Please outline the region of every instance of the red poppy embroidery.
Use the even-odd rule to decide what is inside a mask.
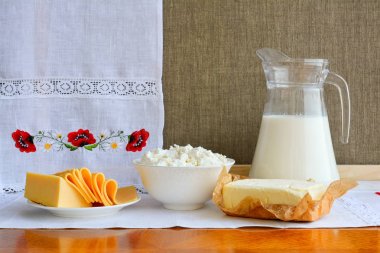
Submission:
[[[126,151],[136,152],[137,151],[141,151],[143,147],[147,146],[146,145],[146,142],[149,137],[149,132],[144,129],[141,129],[141,130],[133,132],[130,136],[129,141],[126,147]]]
[[[73,146],[78,147],[82,147],[89,144],[93,144],[96,143],[96,140],[93,135],[88,129],[85,130],[81,129],[77,130],[79,131],[74,132],[70,132],[68,135],[68,142],[70,142]]]
[[[15,142],[15,147],[19,149],[21,153],[22,152],[26,152],[27,153],[36,151],[36,147],[33,142],[34,137],[32,136],[27,132],[17,129],[16,131],[12,133],[12,137]]]
[[[147,140],[149,137],[149,132],[144,129],[134,132],[130,135],[128,135],[122,130],[104,130],[98,134],[98,140],[94,138],[94,135],[87,129],[80,129],[76,131],[70,132],[67,135],[67,139],[62,136],[64,136],[61,132],[54,130],[40,130],[35,135],[31,135],[27,132],[18,129],[12,133],[12,137],[15,142],[15,147],[19,149],[22,152],[37,152],[36,144],[43,152],[60,151],[67,149],[74,151],[79,149],[84,150],[92,151],[96,149],[103,151],[107,151],[109,150],[114,151],[118,150],[122,143],[127,143],[126,150],[132,152],[141,151],[146,145]]]
[[[374,193],[380,196],[380,192],[376,192]]]

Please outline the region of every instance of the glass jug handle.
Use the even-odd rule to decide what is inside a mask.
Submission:
[[[344,145],[348,143],[350,127],[350,97],[347,82],[339,75],[333,72],[329,72],[329,73],[325,81],[325,83],[330,84],[334,86],[338,89],[341,103],[342,120],[341,118],[342,128],[341,141]]]

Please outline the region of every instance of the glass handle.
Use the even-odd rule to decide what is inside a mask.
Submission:
[[[342,128],[341,141],[343,144],[347,144],[349,139],[350,123],[350,97],[347,82],[339,75],[333,72],[329,72],[329,73],[325,81],[325,83],[330,84],[334,86],[338,89],[341,103],[342,120],[341,118]]]

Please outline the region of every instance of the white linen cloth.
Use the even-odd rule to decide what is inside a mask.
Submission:
[[[216,207],[210,200],[204,208],[192,211],[179,211],[167,210],[158,202],[154,200],[148,195],[143,195],[141,201],[133,205],[126,207],[115,215],[98,218],[91,218],[87,219],[79,218],[65,218],[57,217],[43,210],[27,205],[26,200],[18,193],[14,193],[19,196],[16,201],[5,207],[0,207],[0,228],[166,228],[178,226],[189,228],[228,228],[251,227],[296,228],[330,228],[380,226],[380,196],[374,193],[380,189],[380,181],[372,182],[359,182],[359,186],[351,190],[344,196],[336,200],[330,213],[326,216],[315,222],[286,222],[271,220],[264,220],[245,218],[227,216]]]
[[[127,152],[128,135],[137,130],[144,129],[150,133],[145,150],[162,146],[162,135],[164,120],[163,98],[161,81],[162,73],[162,0],[61,0],[57,1],[39,0],[29,1],[17,0],[7,1],[0,1],[0,192],[0,199],[3,203],[11,198],[5,192],[20,191],[25,185],[25,171],[52,173],[75,167],[87,167],[94,171],[103,171],[107,177],[116,179],[120,185],[139,184],[139,178],[132,164],[132,160],[140,157],[143,151]],[[79,129],[88,130],[94,138],[85,133],[88,142],[79,143],[72,140],[83,138],[83,133]],[[15,146],[20,137],[21,144],[28,145],[29,154]],[[35,137],[21,136],[18,131],[13,139],[12,135],[18,129]],[[78,134],[70,139],[67,135],[71,132]],[[108,137],[113,137],[96,145]]]

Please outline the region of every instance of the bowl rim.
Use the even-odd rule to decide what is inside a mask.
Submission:
[[[189,169],[200,169],[215,168],[219,168],[223,166],[223,165],[218,165],[212,166],[214,165],[208,166],[182,166],[184,167],[176,166],[171,166],[153,165],[148,165],[140,163],[141,159],[140,157],[139,159],[135,159],[132,161],[135,166],[141,166],[155,168],[170,168]],[[228,167],[232,167],[235,163],[235,160],[230,158],[227,158],[227,162],[224,166]]]

